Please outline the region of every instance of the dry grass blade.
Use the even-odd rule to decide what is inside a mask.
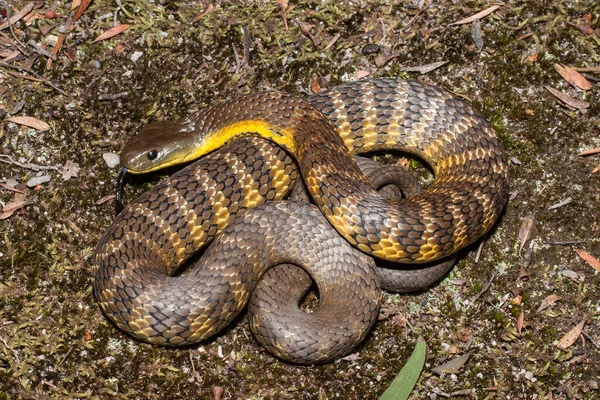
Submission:
[[[580,257],[584,260],[593,268],[597,271],[600,272],[600,261],[596,258],[590,254],[582,250],[578,249],[577,248],[576,252],[579,256]]]
[[[496,10],[500,7],[499,5],[495,5],[467,18],[457,21],[451,24],[452,25],[458,25],[463,24],[470,23],[478,19],[481,19],[487,16]]]
[[[587,90],[591,89],[592,85],[585,77],[571,67],[565,66],[555,63],[554,67],[559,74],[570,84],[583,90]]]

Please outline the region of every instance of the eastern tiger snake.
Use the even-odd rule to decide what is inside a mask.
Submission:
[[[290,263],[304,267],[318,287],[319,307],[312,315],[286,314],[299,307],[294,288],[282,284],[275,299],[263,295],[271,290],[262,284],[263,300],[252,301],[254,310],[265,304],[283,311],[283,320],[274,320],[268,312],[251,318],[251,326],[258,339],[280,358],[299,363],[325,362],[348,353],[363,339],[377,317],[380,295],[379,280],[371,256],[398,263],[422,264],[451,255],[481,237],[496,222],[508,197],[507,156],[490,124],[467,103],[438,88],[416,82],[387,79],[377,79],[341,85],[304,100],[286,93],[270,92],[246,95],[205,109],[180,122],[153,123],[127,143],[120,159],[129,172],[142,173],[205,156],[146,192],[119,215],[98,243],[94,273],[94,291],[104,313],[125,331],[145,341],[165,345],[191,344],[210,337],[226,326],[244,308],[265,272],[272,266]],[[385,150],[400,150],[418,155],[432,167],[436,180],[422,193],[406,199],[388,199],[377,193],[355,163],[353,155]],[[299,175],[291,156],[296,160],[300,174],[316,206],[281,200],[286,196]],[[172,276],[181,264],[216,237],[196,266],[183,276]],[[278,267],[267,278],[274,285],[288,267]],[[316,323],[314,330],[306,327],[302,315]],[[281,148],[256,137],[267,138]]]

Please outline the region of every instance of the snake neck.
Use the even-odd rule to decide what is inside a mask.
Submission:
[[[277,92],[265,92],[267,93],[252,94],[207,108],[192,117],[197,139],[192,151],[188,158],[192,159],[200,157],[218,149],[224,145],[241,137],[252,135],[261,137],[271,141],[285,149],[289,154],[297,155],[299,145],[298,130],[303,126],[311,126],[312,113],[316,113],[329,124],[326,118],[305,101],[289,94]],[[186,125],[188,121],[184,121],[182,125]]]
[[[252,135],[256,135],[272,141],[292,154],[296,154],[297,147],[293,129],[288,127],[282,126],[266,119],[250,118],[220,127],[212,131],[205,136],[195,152],[189,155],[190,160],[196,159],[220,148],[232,141],[245,136]]]

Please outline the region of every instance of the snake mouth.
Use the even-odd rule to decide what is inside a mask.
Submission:
[[[115,208],[115,215],[118,215],[124,209],[123,198],[124,189],[125,177],[128,171],[127,167],[122,167],[118,176],[117,181],[116,189]]]

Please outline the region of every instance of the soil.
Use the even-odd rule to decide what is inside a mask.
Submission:
[[[600,6],[595,1],[508,1],[475,22],[452,24],[491,7],[481,1],[398,2],[374,1],[252,1],[179,2],[94,0],[77,19],[69,1],[38,2],[32,11],[9,28],[1,28],[0,101],[0,345],[0,399],[79,398],[374,399],[382,394],[408,359],[419,336],[427,342],[427,363],[410,398],[589,399],[600,397],[600,278],[593,257],[600,258],[600,173],[591,173],[600,162],[600,155],[579,156],[579,152],[600,147],[599,89],[600,69]],[[360,349],[346,358],[327,365],[300,367],[281,362],[262,349],[252,336],[244,314],[226,331],[197,346],[181,349],[162,348],[137,341],[118,330],[102,315],[91,290],[91,270],[95,245],[114,217],[113,195],[119,167],[109,167],[102,155],[119,152],[124,142],[151,121],[182,118],[196,110],[233,96],[268,89],[284,90],[306,97],[319,88],[365,77],[390,77],[430,82],[469,100],[492,122],[511,158],[511,199],[498,225],[480,242],[461,253],[457,265],[440,283],[422,293],[403,295],[385,293],[380,319]],[[166,176],[166,172],[130,179],[126,194],[130,200]],[[556,64],[577,68],[592,85],[587,91],[568,83],[557,71]],[[0,19],[15,15],[28,1],[0,2]],[[437,373],[432,369],[467,353],[469,360],[456,370]],[[9,119],[25,115],[50,124],[47,130],[32,128]],[[107,40],[92,41],[116,24],[130,24],[129,28]],[[558,100],[548,87],[587,104]],[[54,42],[64,34],[65,41],[48,66]],[[565,335],[576,340],[561,350]],[[424,65],[447,61],[428,72]],[[580,255],[582,250],[592,256],[588,264]]]

